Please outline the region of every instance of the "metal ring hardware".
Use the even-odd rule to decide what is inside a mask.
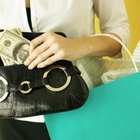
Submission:
[[[68,75],[65,69],[66,69],[66,67],[60,66],[59,65],[57,66],[58,65],[55,66],[51,68],[47,71],[44,73],[43,78],[46,78],[51,70],[55,69],[59,69],[63,70],[63,71],[65,74],[67,78],[67,79],[64,85],[60,87],[56,88],[53,87],[47,84],[47,85],[44,86],[51,91],[56,92],[62,91],[63,90],[67,88],[71,81],[71,76],[68,76]]]
[[[26,94],[28,94],[32,89],[30,86],[30,82],[28,81],[25,81],[21,82],[20,86],[22,86],[26,84],[28,88],[27,90],[23,90],[19,89],[21,93]]]
[[[1,75],[0,77],[0,81],[2,81],[3,82],[5,86],[5,90],[6,90],[2,97],[0,98],[0,102],[4,101],[7,97],[9,93],[8,94],[8,90],[7,87],[8,83],[5,78],[4,79]]]

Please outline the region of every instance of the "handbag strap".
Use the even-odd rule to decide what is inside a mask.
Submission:
[[[30,40],[30,41],[39,36],[43,34],[45,32],[25,32],[23,31],[22,33],[23,37],[27,38],[26,39]],[[63,36],[66,37],[66,35],[64,33],[60,32],[55,32],[55,33]],[[3,32],[4,30],[5,29],[0,29],[0,32]]]
[[[41,77],[43,78],[35,81],[29,82],[31,81],[24,81],[22,82],[18,85],[8,85],[8,92],[25,91],[25,92],[28,91],[30,92],[32,89],[38,88],[45,87],[45,86],[47,83],[48,79],[47,78],[49,77]],[[70,67],[66,67],[65,72],[66,70],[66,76],[70,76],[73,77],[71,76],[78,74],[79,76],[80,72],[79,69],[75,66],[71,65]],[[43,69],[38,69],[39,71],[43,71],[39,73],[44,73],[46,71],[45,68]],[[19,67],[21,66],[19,65],[18,65]]]

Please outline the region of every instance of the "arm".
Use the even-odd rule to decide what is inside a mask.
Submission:
[[[127,46],[128,46],[130,38],[130,31],[128,18],[125,6],[124,0],[106,0],[93,0],[94,2],[94,8],[97,16],[99,17],[100,21],[100,28],[102,33],[106,33],[111,34],[109,33],[113,34],[118,38]],[[115,48],[115,46],[113,43],[113,47]]]
[[[121,50],[121,45],[116,41],[111,38],[103,36],[85,37],[69,39],[71,38],[65,38],[55,34],[55,33],[48,32],[35,39],[31,42],[31,46],[29,51],[30,55],[25,62],[26,65],[29,65],[29,69],[31,69],[37,66],[40,68],[53,63],[56,61],[65,59],[66,60],[70,60],[70,61],[79,59],[85,56],[94,56],[98,57],[107,56],[114,56],[120,52]],[[94,8],[96,13],[100,20],[100,26],[102,33],[105,33],[112,34],[118,38],[119,38],[126,44],[128,43],[129,37],[129,26],[127,17],[123,1],[121,0],[111,0],[113,1],[107,0],[94,0]]]

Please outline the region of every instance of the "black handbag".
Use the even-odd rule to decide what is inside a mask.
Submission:
[[[46,67],[41,69],[35,68],[32,70],[28,70],[28,67],[22,64],[18,65],[6,66],[0,67],[0,118],[8,118],[25,117],[53,113],[75,109],[81,107],[85,102],[88,96],[88,90],[87,86],[84,81],[80,75],[80,72],[77,67],[73,65],[70,61],[62,60],[55,63]]]

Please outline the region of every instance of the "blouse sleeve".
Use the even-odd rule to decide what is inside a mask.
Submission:
[[[130,38],[130,34],[129,23],[127,14],[125,5],[124,0],[93,0],[94,2],[94,9],[96,14],[99,19],[100,23],[100,28],[102,33],[113,33],[119,36],[124,44],[127,46],[128,46]]]

